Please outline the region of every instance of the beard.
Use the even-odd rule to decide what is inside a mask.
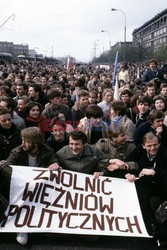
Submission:
[[[36,145],[32,145],[27,148],[23,147],[23,150],[28,153],[30,153],[30,154],[35,152],[36,150],[37,152],[37,146]]]

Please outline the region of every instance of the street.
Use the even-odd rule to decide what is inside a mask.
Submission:
[[[106,249],[117,250],[115,249],[125,250],[129,249],[134,250],[140,249],[141,250],[145,250],[149,249],[151,250],[158,249],[156,242],[152,239],[144,238],[122,237],[116,237],[100,236],[98,240],[94,242],[84,240],[75,235],[72,237],[67,237],[60,239],[59,235],[54,236],[53,234],[46,235],[41,233],[42,234],[29,234],[29,240],[27,246],[22,246],[17,243],[15,239],[16,235],[15,233],[11,234],[7,233],[1,233],[0,238],[0,243],[1,249],[6,250],[17,249],[21,249],[26,248],[24,249],[43,250],[49,249],[60,250],[87,250],[89,249],[94,250],[96,249],[101,250]]]

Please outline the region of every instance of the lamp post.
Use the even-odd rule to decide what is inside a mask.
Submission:
[[[13,21],[15,17],[15,14],[13,14],[7,18],[0,26],[0,30],[5,24],[6,23],[13,17]]]
[[[105,32],[109,34],[109,51],[111,48],[111,36],[110,32],[103,30],[101,30],[101,32]]]
[[[111,11],[117,11],[121,12],[124,16],[124,48],[123,59],[125,65],[126,53],[126,15],[124,11],[118,9],[112,8]]]

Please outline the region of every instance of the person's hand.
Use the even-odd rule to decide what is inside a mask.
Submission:
[[[45,106],[46,109],[49,105],[50,107],[50,103],[46,103]]]
[[[52,164],[48,167],[50,171],[51,170],[60,170],[61,168],[58,163],[54,163]]]
[[[94,172],[94,174],[93,174],[96,179],[100,178],[99,177],[99,176],[103,176],[105,174],[102,172]]]
[[[136,176],[132,174],[129,173],[125,175],[125,178],[130,182],[134,182],[136,180]]]
[[[161,135],[163,131],[163,127],[162,126],[158,126],[160,127],[157,127],[156,131],[156,135],[159,136]]]
[[[145,175],[150,176],[148,175],[152,176],[155,175],[155,171],[153,169],[149,169],[143,168],[139,174],[139,177],[141,177]]]
[[[79,100],[76,100],[74,105],[73,108],[76,112],[77,111],[79,110],[79,106],[80,106]]]
[[[110,159],[109,163],[112,164],[116,165],[120,168],[118,169],[128,169],[128,164],[127,164],[124,162],[118,159]]]
[[[120,169],[118,165],[116,164],[109,164],[107,167],[108,170],[112,172],[112,171]]]

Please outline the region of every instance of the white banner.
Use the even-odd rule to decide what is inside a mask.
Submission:
[[[77,234],[121,236],[150,237],[147,233],[142,217],[135,188],[134,184],[130,183],[126,180],[114,178],[102,177],[96,179],[91,175],[73,172],[65,170],[57,171],[49,171],[43,168],[12,166],[13,170],[10,189],[10,204],[5,212],[6,218],[0,223],[0,232],[49,232]]]

